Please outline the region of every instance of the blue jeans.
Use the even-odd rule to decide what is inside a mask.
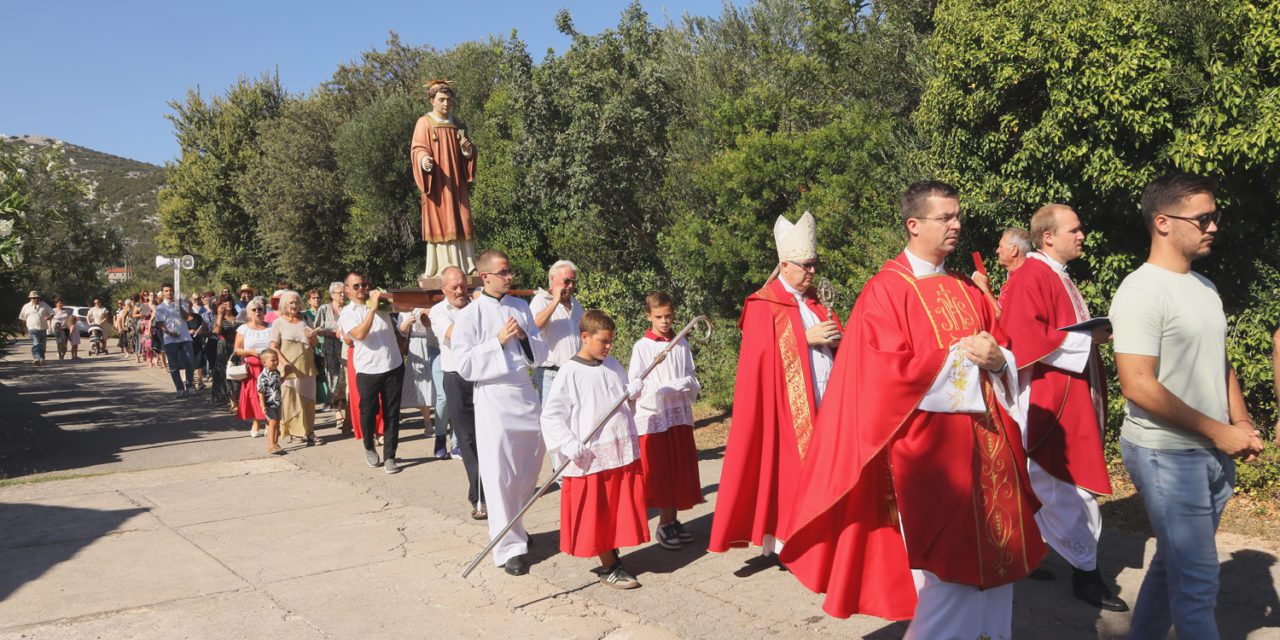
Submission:
[[[193,345],[191,341],[181,341],[162,345],[167,359],[169,372],[177,391],[183,391],[187,387],[192,388],[194,363]],[[179,365],[185,369],[186,377],[186,387],[179,376]]]
[[[535,367],[533,376],[535,388],[538,390],[539,395],[545,404],[547,396],[551,389],[554,381],[558,373],[558,369],[554,369],[547,367]]]
[[[1170,627],[1175,628],[1177,637],[1201,640],[1216,640],[1219,636],[1214,617],[1219,585],[1219,566],[1215,536],[1222,512],[1233,491],[1236,470],[1234,461],[1217,449],[1153,449],[1134,445],[1122,439],[1121,446],[1124,464],[1144,502],[1157,543],[1156,550],[1140,589],[1134,612],[1129,638],[1140,640],[1165,638]]]
[[[29,329],[28,333],[32,343],[31,351],[33,359],[43,361],[45,358],[45,353],[47,338],[47,331],[43,330]]]
[[[442,369],[442,360],[439,347],[428,347],[430,362],[430,369],[435,392],[434,421],[434,432],[437,437],[445,437],[448,433],[449,419],[447,398],[444,389],[444,373]]]

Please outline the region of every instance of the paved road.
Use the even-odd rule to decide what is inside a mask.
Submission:
[[[695,638],[901,638],[905,625],[869,618],[835,620],[822,614],[818,599],[780,570],[758,564],[747,550],[720,555],[693,548],[671,553],[653,544],[623,551],[645,587],[625,593],[598,586],[587,562],[558,553],[558,501],[553,493],[528,515],[535,561],[530,576],[512,579],[487,562],[466,581],[459,571],[487,540],[484,526],[469,519],[461,463],[430,459],[431,444],[413,415],[401,447],[404,472],[394,477],[365,467],[359,446],[325,423],[326,446],[292,449],[281,458],[266,456],[264,439],[247,439],[245,426],[210,408],[206,397],[175,401],[166,374],[124,362],[119,356],[31,367],[19,351],[0,363],[0,473],[47,481],[0,488],[0,638],[362,638],[366,637]],[[1239,537],[1222,537],[1223,583],[1219,616],[1224,638],[1280,638],[1276,550]],[[1017,585],[1014,634],[1039,640],[1124,636],[1128,614],[1100,613],[1070,598],[1067,566],[1055,556],[1046,565],[1061,577],[1055,582]],[[1106,531],[1102,566],[1131,603],[1153,544],[1143,536]],[[719,476],[721,449],[704,450],[701,470],[708,502],[687,516],[690,529],[706,539]]]

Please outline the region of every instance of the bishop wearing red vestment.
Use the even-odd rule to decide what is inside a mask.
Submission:
[[[778,276],[746,299],[740,322],[742,337],[730,429],[708,547],[711,552],[723,552],[732,547],[761,546],[766,555],[776,554],[787,537],[789,509],[801,463],[809,448],[811,432],[843,330],[837,318],[817,300],[811,285],[818,266],[815,219],[807,211],[794,225],[780,216],[774,227],[779,259]]]
[[[1067,332],[1058,329],[1091,319],[1087,305],[1067,272],[1067,263],[1082,255],[1085,235],[1077,213],[1065,205],[1046,205],[1033,215],[1030,226],[1032,239],[1039,250],[1030,254],[1022,267],[1011,273],[1002,299],[1003,313],[999,321],[1012,341],[1012,348],[1019,366],[1020,404],[1026,412],[1026,443],[1030,482],[1043,507],[1035,518],[1048,544],[1073,566],[1073,591],[1076,597],[1096,607],[1114,611],[1127,611],[1128,606],[1111,592],[1097,568],[1097,545],[1101,531],[1101,516],[1095,496],[1112,493],[1103,448],[1102,431],[1105,420],[1105,385],[1095,344],[1110,338],[1109,324],[1089,331]]]
[[[848,324],[849,339],[839,353],[796,489],[790,536],[779,558],[806,587],[826,595],[823,610],[838,618],[860,613],[896,620],[912,619],[906,638],[1007,638],[1011,634],[1012,585],[1038,565],[1046,551],[1033,517],[1039,505],[1029,487],[1018,416],[1014,357],[996,323],[994,309],[968,277],[944,269],[944,258],[955,250],[961,226],[958,194],[952,186],[933,181],[913,184],[903,197],[902,216],[909,238],[906,250],[884,265],[861,291]]]

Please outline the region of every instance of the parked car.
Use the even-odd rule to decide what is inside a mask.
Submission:
[[[76,326],[81,336],[87,337],[88,333],[87,312],[91,307],[65,305],[63,307],[70,309],[77,319]]]

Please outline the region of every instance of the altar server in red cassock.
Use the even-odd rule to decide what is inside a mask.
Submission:
[[[790,503],[794,498],[800,464],[809,449],[811,434],[843,330],[835,316],[817,300],[812,285],[819,264],[816,251],[816,222],[807,211],[794,225],[780,216],[774,226],[779,261],[778,276],[746,299],[740,322],[742,334],[731,423],[708,548],[721,553],[732,547],[760,545],[766,555],[777,554],[789,530]]]
[[[623,567],[617,549],[649,541],[638,436],[630,402],[623,403],[593,438],[592,431],[619,401],[639,397],[644,383],[639,379],[628,380],[628,374],[610,354],[614,338],[615,322],[601,310],[591,310],[584,313],[579,325],[581,349],[562,363],[549,391],[540,421],[543,436],[549,450],[555,450],[571,461],[564,471],[561,494],[561,551],[576,557],[596,557],[602,562],[598,574],[603,585],[621,589],[639,588],[639,582]]]
[[[1013,584],[1037,566],[1046,551],[1033,518],[1038,505],[1028,485],[1016,404],[1016,366],[982,292],[966,277],[946,270],[942,262],[955,249],[961,227],[958,193],[939,181],[913,184],[903,197],[902,215],[909,239],[906,250],[890,261],[868,282],[856,302],[796,490],[791,533],[779,558],[807,588],[827,594],[823,609],[837,618],[859,613],[894,619],[912,619],[908,639],[1010,637]]]
[[[1129,607],[1112,593],[1098,572],[1096,552],[1102,521],[1095,496],[1112,493],[1102,442],[1102,427],[1105,423],[1105,385],[1095,344],[1110,339],[1109,324],[1087,331],[1064,332],[1058,329],[1091,319],[1089,309],[1067,272],[1067,264],[1082,255],[1085,236],[1078,214],[1065,205],[1046,205],[1033,215],[1029,229],[1038,251],[1031,253],[1022,268],[1010,274],[1001,320],[1019,364],[1020,404],[1026,412],[1026,444],[1029,478],[1043,507],[1035,519],[1048,544],[1073,566],[1073,591],[1076,597],[1094,606],[1113,611],[1126,611]]]

